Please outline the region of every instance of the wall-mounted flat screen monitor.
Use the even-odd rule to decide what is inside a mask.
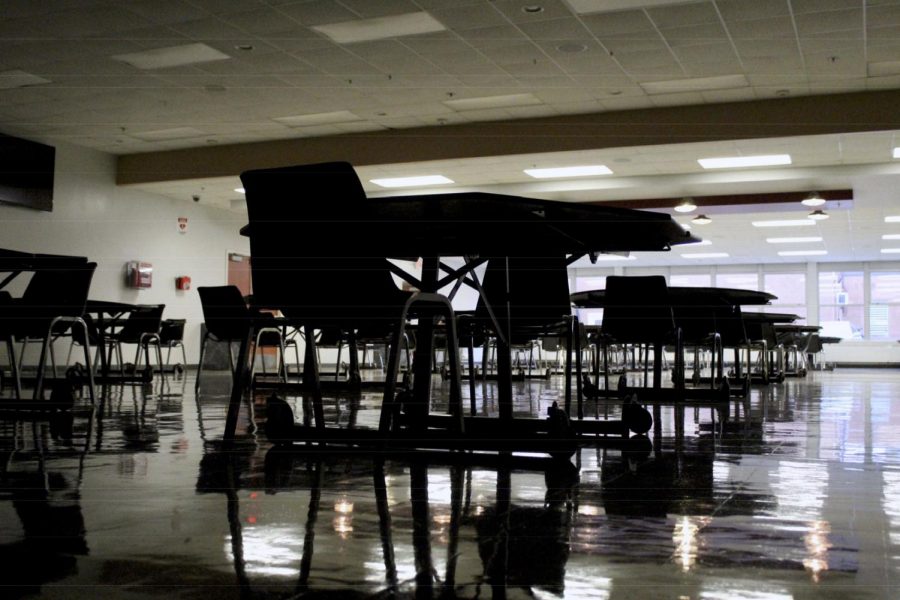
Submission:
[[[0,203],[16,205],[44,211],[52,211],[55,157],[55,147],[11,136],[0,134]]]

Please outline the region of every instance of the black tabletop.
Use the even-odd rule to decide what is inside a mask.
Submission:
[[[802,318],[798,315],[789,313],[757,312],[743,312],[743,318],[745,322],[750,322],[767,323],[773,325],[780,325],[793,323],[793,322]]]
[[[668,214],[602,206],[593,204],[553,201],[479,192],[383,197],[356,205],[356,213],[341,218],[340,229],[346,233],[335,251],[357,255],[361,251],[371,254],[375,243],[381,256],[451,256],[455,255],[506,256],[541,256],[565,254],[581,255],[593,252],[656,251],[667,250],[673,245],[699,241],[687,233]],[[296,227],[307,227],[312,235],[334,224],[335,215],[324,218],[316,217],[292,224]],[[242,234],[249,235],[251,224],[241,229]],[[274,224],[267,223],[261,226],[268,228]]]
[[[668,286],[668,294],[670,302],[676,306],[704,306],[726,304],[734,306],[755,305],[765,305],[778,298],[771,293],[751,290],[729,288]],[[571,294],[570,299],[577,308],[604,308],[606,296],[605,290],[591,290]]]

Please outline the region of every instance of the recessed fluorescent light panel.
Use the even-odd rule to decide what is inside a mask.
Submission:
[[[890,215],[892,216],[886,216],[883,220],[887,223],[896,223],[900,222],[900,215]]]
[[[774,237],[765,239],[767,242],[773,244],[796,243],[804,243],[821,242],[824,238],[816,236],[812,236],[808,237]]]
[[[684,253],[680,255],[682,258],[697,259],[722,258],[729,257],[729,253],[719,252],[711,252],[709,253]]]
[[[900,240],[900,234],[886,234],[881,236],[881,239],[886,240]]]
[[[347,110],[307,114],[279,117],[273,118],[274,121],[278,122],[291,127],[298,127],[323,125],[361,121],[361,117]]]
[[[315,26],[311,28],[325,35],[337,43],[344,44],[384,39],[442,31],[447,28],[428,13],[423,11],[390,16],[342,22]]]
[[[245,194],[245,188],[241,187],[237,188],[234,188],[234,191],[241,194]]]
[[[231,57],[203,43],[191,44],[155,49],[132,53],[111,56],[115,60],[121,61],[143,70],[150,70],[210,62],[229,59]]]
[[[797,250],[795,251],[779,251],[778,254],[780,256],[819,256],[828,254],[826,250]]]
[[[19,70],[9,70],[0,72],[0,89],[12,89],[44,84],[51,83],[51,81],[35,75]]]
[[[677,4],[683,4],[685,0],[640,0],[636,2],[635,0],[566,0],[567,2],[576,13],[583,14],[645,8]]]
[[[884,254],[900,254],[900,248],[882,248],[880,252]]]
[[[698,163],[705,169],[740,168],[768,166],[791,165],[791,156],[786,154],[743,156],[710,158],[698,159]]]
[[[900,158],[900,147],[895,147],[893,150],[893,158]]]
[[[540,99],[530,93],[505,95],[458,99],[443,101],[445,105],[458,111],[490,109],[537,105],[542,103]]]
[[[807,226],[811,226],[815,225],[815,221],[810,219],[789,219],[787,220],[774,220],[752,221],[751,224],[755,227],[784,227]]]
[[[524,173],[534,178],[542,179],[549,178],[567,178],[606,175],[612,174],[612,171],[607,167],[603,165],[585,165],[579,166],[552,168],[547,168],[525,169]]]
[[[407,177],[389,178],[371,179],[370,182],[382,187],[389,188],[418,187],[422,186],[441,185],[454,183],[454,181],[446,177],[439,175],[429,175],[427,176],[417,176]]]
[[[664,81],[658,81],[639,83],[640,87],[648,94],[682,93],[687,92],[705,91],[749,87],[750,83],[743,74],[735,74],[709,77],[681,79]]]
[[[708,246],[713,244],[710,240],[701,240],[697,242],[692,242],[684,244],[680,244],[680,246],[685,247]]]

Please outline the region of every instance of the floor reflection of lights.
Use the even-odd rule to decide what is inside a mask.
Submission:
[[[259,525],[244,528],[241,535],[244,568],[248,574],[282,577],[297,577],[299,573],[299,558],[302,554],[304,529],[294,525],[280,524],[278,525]],[[230,535],[225,538],[224,550],[229,562],[234,560],[232,539]]]

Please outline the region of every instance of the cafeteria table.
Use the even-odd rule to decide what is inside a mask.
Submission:
[[[505,261],[507,256],[532,256],[571,255],[571,260],[601,252],[646,251],[667,251],[672,245],[697,241],[667,214],[607,207],[593,204],[560,202],[478,192],[373,198],[356,206],[356,211],[343,222],[323,219],[304,224],[322,237],[324,228],[332,228],[345,256],[371,256],[373,248],[377,248],[377,255],[387,257],[423,257],[422,275],[415,283],[422,294],[432,294],[469,273],[485,258]],[[492,298],[498,339],[498,392],[500,421],[509,424],[513,421],[511,371],[508,341],[509,307],[505,298]],[[430,319],[419,320],[411,404],[427,408],[431,391],[432,324]],[[233,388],[225,434],[226,439],[233,439],[243,386],[237,381]],[[408,441],[413,445],[435,445],[446,448],[450,440],[429,430],[428,436],[414,435]],[[463,256],[473,260],[460,269],[442,274],[440,257]],[[406,416],[414,420],[412,429],[423,432],[426,425],[443,422],[444,417],[419,413]],[[394,372],[389,369],[382,411],[392,412]],[[480,434],[461,441],[473,448],[485,440]],[[252,238],[255,225],[252,221],[244,231]],[[466,418],[466,426],[480,428],[472,418]],[[239,361],[246,361],[246,349],[243,344]],[[391,440],[397,442],[397,436],[390,427]],[[382,427],[381,434],[385,437],[390,432]]]

